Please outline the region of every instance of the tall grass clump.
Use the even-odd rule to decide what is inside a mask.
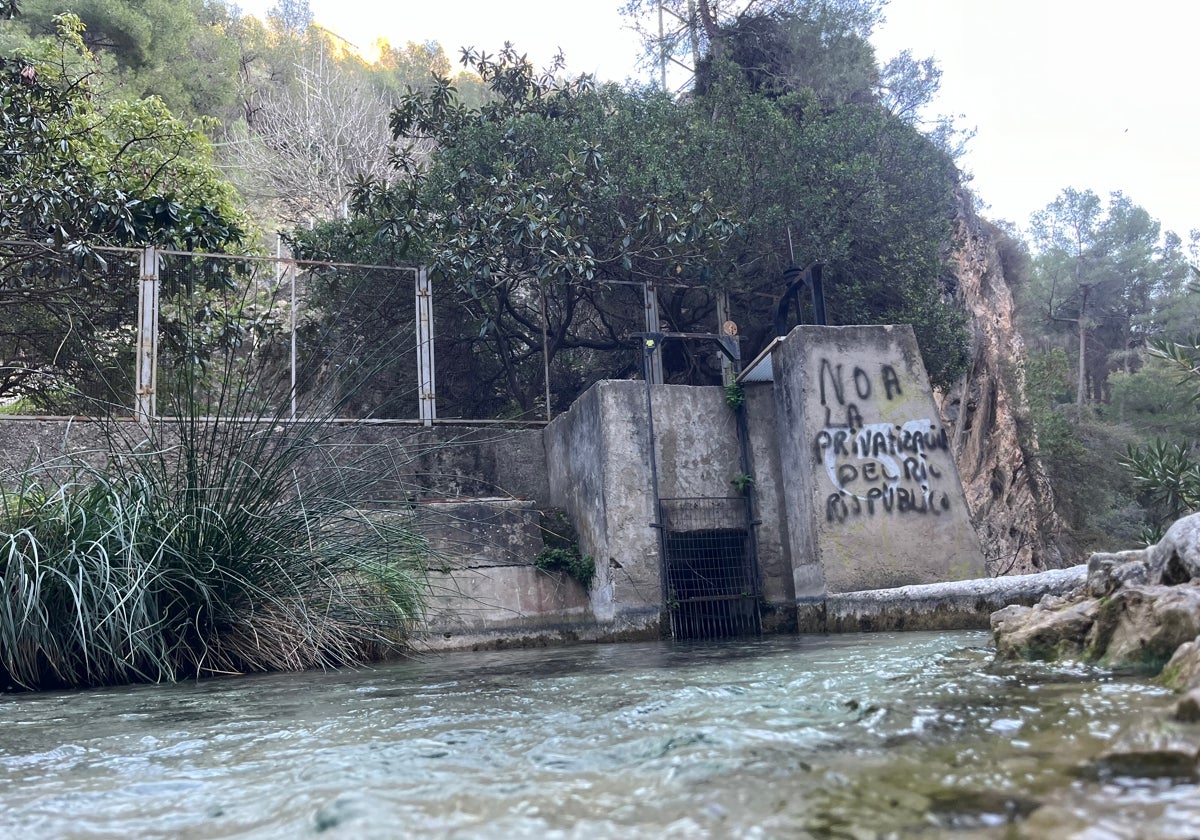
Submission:
[[[333,398],[317,387],[304,397],[298,417],[291,417],[291,386],[280,377],[272,337],[238,335],[215,348],[185,347],[166,364],[173,376],[159,385],[170,405],[148,428],[107,414],[99,420],[108,442],[105,451],[26,468],[0,496],[0,688],[78,687],[141,681],[168,681],[208,675],[335,666],[370,661],[398,648],[423,609],[425,547],[404,507],[386,510],[387,452],[353,441],[354,428],[332,422],[354,390],[342,381]],[[339,348],[326,348],[311,364],[325,366]]]

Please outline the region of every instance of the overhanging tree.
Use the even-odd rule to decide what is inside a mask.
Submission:
[[[448,80],[406,99],[392,119],[396,137],[424,136],[435,146],[427,166],[401,152],[391,183],[363,185],[355,219],[334,229],[298,236],[310,255],[347,256],[346,248],[381,249],[428,264],[461,294],[460,347],[480,351],[463,372],[465,399],[484,396],[492,413],[510,397],[527,412],[538,398],[542,356],[568,354],[557,368],[580,372],[557,392],[564,403],[597,377],[630,374],[638,358],[626,335],[640,328],[640,293],[619,283],[646,280],[657,285],[664,318],[677,331],[711,331],[716,290],[739,297],[750,354],[770,338],[771,311],[788,265],[822,261],[831,280],[829,312],[837,323],[914,322],[934,382],[948,386],[965,368],[965,320],[942,289],[957,180],[952,160],[915,129],[866,96],[819,96],[806,81],[823,73],[818,54],[804,73],[783,69],[769,91],[756,90],[742,67],[716,62],[705,94],[677,102],[658,92],[562,81],[555,71],[540,76],[510,48],[498,56],[466,55],[496,97],[484,106],[466,107]],[[717,369],[686,353],[668,371],[674,381],[715,382]],[[675,293],[667,285],[682,282],[691,287]]]
[[[129,101],[106,96],[93,59],[82,42],[83,26],[75,16],[63,15],[56,40],[41,42],[34,53],[0,58],[0,123],[4,128],[0,149],[0,268],[0,359],[4,360],[0,394],[56,399],[66,380],[80,385],[105,379],[100,370],[116,362],[113,348],[124,344],[120,324],[132,316],[137,289],[128,270],[117,270],[118,259],[98,255],[95,246],[167,245],[190,249],[218,249],[242,240],[245,228],[232,191],[212,165],[209,145],[198,126],[180,122],[156,99]]]

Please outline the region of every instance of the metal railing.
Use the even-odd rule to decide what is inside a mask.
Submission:
[[[745,338],[738,328],[761,323],[762,300],[738,299],[698,283],[611,279],[595,283],[541,285],[535,278],[475,278],[437,286],[422,267],[307,261],[282,256],[246,256],[173,250],[97,247],[66,252],[42,244],[0,241],[0,319],[39,319],[53,310],[37,343],[10,340],[0,323],[0,407],[36,391],[42,398],[61,382],[64,393],[83,384],[142,421],[172,411],[163,401],[190,355],[211,351],[220,334],[241,335],[240,353],[270,358],[288,418],[300,416],[313,396],[376,367],[360,398],[348,400],[342,417],[401,423],[546,423],[597,379],[647,376],[650,383],[730,381]],[[12,294],[28,283],[49,283],[52,295],[22,300]],[[102,371],[72,361],[90,354],[88,342],[105,347]],[[6,382],[5,370],[39,386],[35,389]],[[59,414],[87,414],[64,400]],[[78,294],[80,289],[100,287],[104,294]],[[367,293],[356,298],[352,284],[360,283]],[[37,410],[56,411],[43,399]]]

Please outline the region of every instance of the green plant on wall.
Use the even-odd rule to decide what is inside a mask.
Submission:
[[[563,572],[580,583],[586,589],[590,584],[595,574],[595,564],[593,558],[589,555],[581,555],[576,545],[563,548],[545,548],[535,557],[535,567],[545,572]]]
[[[745,473],[739,473],[732,478],[730,482],[740,495],[746,495],[755,483],[752,475]]]
[[[726,404],[734,411],[738,411],[744,406],[745,400],[745,395],[741,384],[735,381],[730,381],[725,386],[724,390]]]
[[[556,509],[543,512],[541,528],[545,547],[535,556],[535,568],[547,572],[563,572],[587,589],[595,575],[595,564],[592,557],[581,553],[578,546],[578,536],[565,511]]]

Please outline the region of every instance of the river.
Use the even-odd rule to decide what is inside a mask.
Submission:
[[[0,696],[0,838],[523,838],[1085,838],[1200,838],[1200,789],[1189,780],[1100,778],[1085,768],[1127,722],[1168,708],[1172,696],[1146,680],[1122,679],[1071,666],[992,667],[987,635],[976,633],[917,633],[775,638],[715,645],[629,644],[422,656],[362,670],[230,678],[175,685]]]

